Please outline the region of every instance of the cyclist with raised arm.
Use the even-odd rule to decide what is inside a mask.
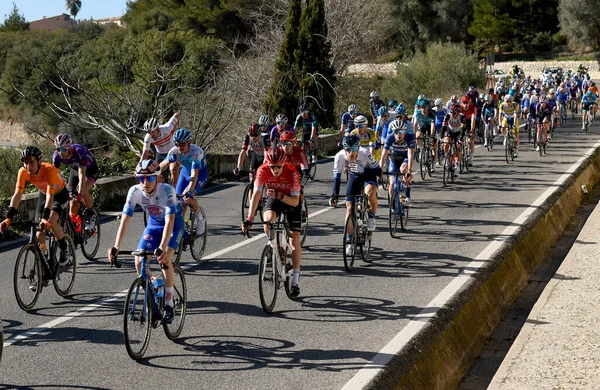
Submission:
[[[346,219],[350,216],[353,202],[355,196],[360,194],[363,188],[369,204],[367,229],[373,232],[376,228],[375,218],[378,205],[377,196],[377,189],[378,187],[377,178],[381,176],[382,171],[378,163],[368,151],[360,147],[360,140],[358,136],[354,135],[346,135],[342,141],[343,149],[337,153],[334,159],[333,175],[334,174],[333,192],[329,202],[330,206],[335,207],[337,206],[341,182],[341,175],[345,169],[349,172],[346,190]],[[349,234],[346,238],[346,254],[352,257],[354,248],[350,243],[353,235],[354,227],[349,228]]]
[[[179,125],[180,119],[180,115],[177,111],[166,124],[160,125],[156,118],[151,118],[146,121],[143,128],[146,133],[143,143],[143,148],[140,162],[148,158],[152,152],[151,149],[152,144],[156,149],[156,154],[155,159],[159,164],[166,158],[168,153],[174,146],[172,138]],[[172,171],[170,175],[174,175]]]
[[[205,229],[204,216],[199,210],[199,206],[198,202],[195,198],[201,191],[207,183],[208,177],[208,168],[204,151],[197,145],[192,143],[192,136],[189,130],[181,128],[172,136],[176,146],[170,150],[166,160],[161,163],[161,170],[165,169],[167,164],[173,165],[179,163],[181,166],[181,173],[173,170],[175,174],[173,182],[176,183],[176,195],[183,196],[182,213],[184,217],[187,210],[187,205],[191,206],[195,214],[196,221],[196,235],[199,236],[203,234]]]
[[[64,232],[59,221],[59,216],[62,206],[70,199],[66,188],[66,184],[59,171],[53,164],[42,162],[42,153],[40,149],[34,146],[28,146],[19,153],[22,166],[18,172],[15,191],[11,199],[6,218],[0,224],[0,233],[4,234],[10,225],[13,218],[18,214],[17,210],[21,202],[25,186],[28,181],[38,189],[39,193],[34,220],[41,220],[39,225],[42,230],[37,233],[37,238],[43,250],[46,248],[44,230],[50,229],[56,238],[60,249],[59,262],[63,266],[68,260],[66,254],[67,243],[64,238]]]
[[[272,127],[270,135],[270,142],[272,146],[279,146],[280,138],[280,134],[287,130],[294,130],[292,126],[288,124],[288,120],[287,116],[283,114],[279,114],[276,118],[276,125]]]
[[[139,184],[133,186],[129,189],[113,248],[108,250],[108,257],[111,264],[119,268],[121,266],[117,259],[121,244],[126,234],[137,205],[141,206],[149,217],[148,224],[141,236],[137,246],[138,250],[154,251],[159,263],[169,267],[162,270],[165,288],[165,304],[162,323],[171,323],[174,317],[173,308],[174,273],[172,263],[173,254],[177,249],[184,230],[184,221],[179,209],[179,204],[176,198],[174,189],[171,185],[157,182],[157,177],[161,171],[159,164],[152,159],[141,161],[134,174],[138,177]],[[138,276],[140,272],[141,258],[136,256],[135,263]]]
[[[59,134],[54,141],[55,150],[52,161],[54,166],[59,169],[61,164],[64,164],[71,168],[67,188],[72,197],[69,217],[74,223],[76,232],[80,232],[82,228],[82,220],[79,214],[81,201],[84,202],[88,210],[93,211],[93,198],[90,191],[99,177],[99,172],[95,157],[88,149],[81,145],[72,143],[72,138],[67,134]],[[87,223],[86,229],[92,229],[96,221],[91,219]],[[95,215],[91,218],[95,219]]]
[[[302,215],[300,199],[301,187],[301,181],[299,172],[293,165],[286,162],[286,155],[283,149],[278,147],[271,147],[265,154],[265,163],[259,167],[254,184],[254,190],[248,215],[242,226],[242,232],[247,233],[252,225],[254,216],[261,197],[261,189],[266,185],[268,198],[264,207],[264,231],[268,238],[270,227],[268,223],[275,222],[280,214],[285,214],[292,234],[292,276],[290,297],[297,297],[300,293],[299,280],[302,257],[302,249],[300,243],[300,233],[302,225]]]
[[[318,124],[316,116],[309,110],[308,104],[304,103],[299,105],[299,110],[300,114],[296,118],[294,126],[295,133],[302,134],[302,140],[301,145],[305,152],[307,152],[306,145],[310,142],[313,148],[317,149],[318,131]]]
[[[406,186],[406,204],[411,203],[410,194],[410,184],[412,180],[412,171],[414,160],[414,154],[416,145],[415,136],[412,132],[408,132],[408,126],[409,122],[397,119],[390,123],[389,127],[390,133],[385,141],[383,150],[379,164],[381,167],[385,166],[389,156],[388,172],[393,173],[402,173],[404,182]],[[390,200],[394,189],[394,177],[390,174],[389,181],[389,190]]]

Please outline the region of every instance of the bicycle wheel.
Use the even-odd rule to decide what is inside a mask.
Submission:
[[[201,261],[203,254],[205,250],[208,229],[207,226],[206,215],[202,207],[200,205],[198,211],[203,215],[204,230],[202,234],[198,235],[195,234],[196,228],[196,221],[195,214],[191,209],[190,212],[191,227],[190,238],[190,249],[193,259],[198,262]]]
[[[150,301],[150,295],[146,289],[147,285],[146,281],[140,278],[136,278],[130,287],[127,294],[125,302],[123,318],[123,332],[126,350],[128,354],[132,359],[137,360],[141,359],[145,353],[149,344],[151,332],[152,305]]]
[[[252,191],[253,185],[252,183],[247,185],[244,191],[242,199],[242,211],[241,209],[242,217],[242,222],[244,222],[248,216],[250,205],[250,192]]]
[[[471,153],[470,148],[470,142],[466,142],[470,140],[466,140],[464,144],[463,145],[463,151],[462,156],[464,160],[464,168],[465,172],[468,172],[469,170],[469,158]]]
[[[305,242],[307,236],[308,230],[308,210],[307,206],[306,197],[302,203],[301,214],[301,237],[300,246],[303,246]]]
[[[507,164],[510,163],[511,155],[511,139],[510,135],[507,135],[506,139],[505,148],[505,156]]]
[[[309,160],[309,176],[310,180],[314,180],[316,176],[317,164],[317,158],[316,151],[311,148],[310,153],[308,156]]]
[[[540,158],[541,156],[542,158],[545,147],[545,140],[544,142],[543,137],[542,135],[542,139],[538,146],[539,150]]]
[[[14,289],[15,297],[20,308],[25,311],[31,310],[35,305],[38,299],[42,289],[42,265],[34,246],[35,244],[29,243],[22,247],[17,257],[14,272]]]
[[[448,182],[452,180],[450,176],[451,176],[451,173],[452,165],[450,152],[449,152],[445,154],[443,161],[443,185],[445,188],[448,184]]]
[[[177,339],[181,333],[184,325],[187,306],[187,289],[185,277],[183,272],[179,266],[173,266],[174,276],[173,303],[174,318],[170,324],[163,324],[164,331],[168,339],[173,340]]]
[[[388,224],[389,222],[390,236],[393,238],[399,237],[397,233],[399,220],[398,215],[397,209],[398,201],[398,194],[395,189],[392,194],[392,197],[389,203],[389,207],[388,209],[389,213]],[[445,174],[446,170],[444,167],[444,182],[445,180]]]
[[[356,235],[358,234],[358,230],[356,227],[356,217],[353,212],[346,220],[343,237],[343,244],[342,248],[344,264],[345,267],[348,272],[352,271],[355,260],[356,251],[357,247],[356,242]],[[352,234],[351,242],[347,242],[348,231],[349,231],[351,224],[354,228],[354,234]],[[346,245],[351,245],[351,252],[349,255],[346,250]]]
[[[426,170],[427,156],[426,158],[427,153],[426,150],[427,146],[424,142],[422,150],[420,148],[419,165],[420,173],[422,180],[425,180],[426,174]]]
[[[84,214],[83,221],[84,232],[83,235],[83,241],[81,247],[84,257],[89,260],[93,260],[99,248],[101,236],[101,228],[99,215],[96,209],[90,210],[86,209]]]
[[[64,297],[69,294],[73,287],[76,277],[77,266],[75,245],[74,245],[73,241],[69,235],[65,234],[64,239],[67,244],[66,251],[67,261],[65,265],[57,264],[57,269],[56,274],[53,280],[54,287],[57,293],[62,297]],[[59,259],[60,251],[58,244],[55,240],[52,247],[54,259]]]
[[[272,313],[276,303],[278,286],[278,271],[276,267],[273,249],[270,245],[266,245],[262,252],[259,264],[259,292],[261,305],[264,311],[269,314]]]
[[[364,231],[365,236],[364,243],[358,247],[360,248],[361,259],[366,262],[369,262],[370,252],[371,252],[372,240],[372,232],[370,231],[366,231],[365,233]]]

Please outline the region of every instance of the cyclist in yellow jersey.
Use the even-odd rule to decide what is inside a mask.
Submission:
[[[514,102],[514,98],[511,94],[504,95],[504,102],[500,104],[499,109],[499,114],[501,121],[501,129],[504,136],[504,145],[506,144],[506,140],[507,132],[509,125],[514,125],[514,132],[516,140],[516,148],[515,155],[519,154],[518,153],[519,143],[519,124],[518,119],[519,109],[519,105]]]
[[[369,151],[377,162],[380,157],[381,151],[380,147],[377,147],[377,140],[375,131],[367,127],[367,118],[362,115],[358,115],[354,120],[354,124],[356,128],[349,134],[353,135],[357,135],[360,140],[360,147],[361,147]]]

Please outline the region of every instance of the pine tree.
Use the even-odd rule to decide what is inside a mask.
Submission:
[[[29,29],[29,23],[25,19],[23,15],[19,13],[19,9],[17,7],[15,3],[13,3],[13,9],[9,15],[5,15],[5,19],[3,25],[0,26],[0,31],[8,32],[13,31],[24,31]]]
[[[295,93],[296,87],[296,78],[294,74],[295,53],[298,42],[298,30],[300,22],[301,6],[301,0],[291,0],[289,5],[288,18],[286,26],[286,32],[280,47],[278,59],[275,64],[275,73],[273,82],[263,104],[265,110],[273,120],[276,114],[285,113],[290,119],[290,123],[293,119],[290,116],[295,112],[297,104],[297,97]]]

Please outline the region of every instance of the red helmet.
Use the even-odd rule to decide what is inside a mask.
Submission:
[[[472,100],[469,97],[465,96],[463,96],[462,101],[461,99],[462,103],[470,102]]]
[[[460,108],[461,109],[459,104],[455,103],[451,106],[451,111],[454,112],[460,112]]]
[[[254,122],[249,126],[248,131],[249,135],[252,136],[258,136],[260,133],[260,127],[258,123]]]
[[[270,149],[266,151],[264,160],[267,164],[272,165],[278,165],[283,164],[286,158],[286,155],[283,149],[278,147],[271,147]]]
[[[283,142],[295,142],[297,137],[295,132],[291,130],[285,130],[280,136],[280,141]]]

